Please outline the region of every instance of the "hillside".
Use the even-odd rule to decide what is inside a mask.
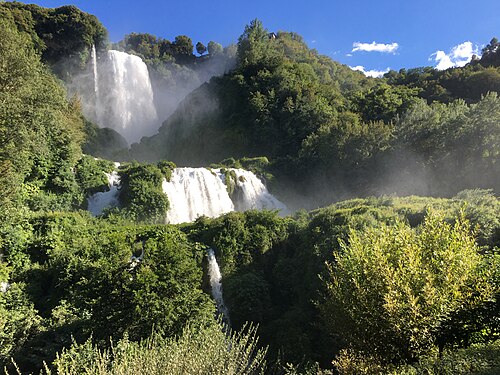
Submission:
[[[264,156],[270,160],[269,170],[282,184],[277,191],[291,200],[297,199],[297,207],[311,207],[354,196],[386,193],[450,196],[465,188],[480,187],[498,189],[498,163],[499,69],[490,58],[476,61],[462,68],[456,68],[441,72],[429,68],[387,73],[384,79],[370,79],[309,49],[297,34],[284,32],[270,35],[259,21],[255,21],[245,29],[238,43],[238,59],[235,69],[221,77],[216,77],[189,95],[180,105],[174,114],[164,122],[157,135],[145,138],[138,144],[131,145],[130,158],[150,161],[162,159],[172,160],[180,165],[205,165],[229,158]],[[498,54],[494,39],[488,48]]]
[[[498,41],[493,39],[470,65],[439,72],[428,67],[387,73],[384,78],[369,78],[310,49],[298,34],[291,32],[270,32],[256,19],[246,26],[236,46],[196,43],[197,57],[190,37],[179,35],[173,42],[142,33],[130,33],[110,51],[106,30],[96,18],[72,6],[50,9],[13,2],[0,2],[0,305],[0,365],[5,373],[194,374],[494,374],[500,367],[500,199],[500,115]],[[157,118],[169,114],[157,132],[128,147],[127,139],[108,123],[109,117],[101,110],[130,112],[139,91]],[[119,109],[101,99],[126,96]],[[140,90],[122,83],[141,76]],[[119,81],[110,66],[127,71]]]

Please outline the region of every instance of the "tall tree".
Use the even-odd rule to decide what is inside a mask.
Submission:
[[[193,45],[192,41],[188,36],[184,35],[179,35],[181,36],[176,36],[174,41],[172,44],[172,50],[175,55],[182,56],[191,56],[193,52]]]

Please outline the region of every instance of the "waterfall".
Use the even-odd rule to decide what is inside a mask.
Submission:
[[[96,45],[92,45],[91,54],[92,68],[94,83],[94,88],[95,98],[96,104],[99,100],[99,98],[98,91],[99,93],[98,82],[97,61],[97,56],[95,46]]]
[[[153,92],[148,70],[146,64],[137,56],[109,49],[106,63],[100,67],[100,78],[98,84],[99,99],[96,104],[96,111],[97,123],[102,127],[109,127],[119,132],[130,143],[139,141],[142,136],[148,136],[154,134],[159,126],[157,114],[154,102]]]
[[[237,192],[237,196],[233,198],[236,210],[239,211],[243,211],[253,209],[263,210],[264,209],[277,209],[283,212],[286,211],[286,206],[271,194],[270,194],[265,186],[262,182],[253,172],[242,169],[230,169],[236,173],[236,180]]]
[[[0,282],[0,293],[6,293],[10,287],[10,284],[7,282]]]
[[[287,209],[285,205],[268,192],[261,180],[252,172],[241,169],[229,169],[236,174],[235,191],[231,198],[225,183],[226,177],[220,169],[194,168],[175,168],[172,173],[170,181],[163,180],[162,189],[169,199],[170,207],[166,215],[166,222],[172,224],[191,222],[202,216],[214,218],[232,211],[243,211],[251,209],[276,209],[285,214]],[[116,170],[107,175],[110,187],[109,191],[96,193],[88,198],[88,210],[95,216],[100,215],[106,207],[119,206],[120,179]],[[121,164],[115,162],[116,168]]]
[[[223,181],[224,177],[220,170],[209,170],[205,168],[176,168],[173,172],[169,183],[165,179],[162,186],[163,190],[168,196],[171,208],[168,210],[166,221],[173,224],[193,221],[200,216],[216,217],[234,210],[234,206],[227,192],[226,186]]]
[[[95,217],[101,214],[105,208],[110,207],[115,207],[119,205],[119,200],[120,178],[118,173],[115,169],[112,173],[106,173],[108,180],[109,190],[105,192],[98,192],[87,198],[88,205],[88,209]],[[119,167],[120,163],[115,163],[115,167]]]
[[[243,211],[250,209],[277,209],[286,212],[286,206],[268,192],[261,180],[252,172],[241,169],[229,169],[236,173],[236,192],[231,199],[225,184],[225,176],[220,169],[192,168],[175,168],[168,183],[165,179],[162,186],[164,193],[169,197],[170,207],[167,213],[166,222],[173,224],[195,221],[199,216],[216,217],[234,210]]]
[[[218,312],[222,315],[223,320],[229,325],[229,316],[228,311],[224,303],[223,297],[221,280],[222,278],[218,264],[213,249],[208,249],[208,272],[212,295],[216,303],[217,308]]]

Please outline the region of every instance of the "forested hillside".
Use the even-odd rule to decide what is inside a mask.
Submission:
[[[83,374],[494,374],[500,372],[500,202],[497,196],[500,185],[500,49],[496,38],[466,67],[440,71],[422,68],[388,72],[384,78],[370,78],[311,50],[296,32],[270,32],[256,19],[246,26],[236,45],[223,47],[214,41],[194,44],[188,36],[180,34],[173,42],[148,34],[130,33],[113,48],[141,57],[165,93],[183,92],[173,102],[154,97],[167,108],[177,108],[155,135],[129,147],[119,133],[85,118],[75,84],[88,73],[93,45],[102,56],[110,46],[105,29],[96,18],[71,6],[49,9],[13,2],[0,2],[0,305],[0,366],[8,373]],[[202,215],[192,222],[168,225],[166,216],[178,203],[165,193],[165,186],[179,176],[179,166],[205,166],[204,173],[218,182],[232,205],[250,184],[241,172],[243,168],[254,172],[289,206],[287,211],[249,209],[213,217]],[[114,201],[93,215],[87,209],[100,194],[115,191]],[[214,283],[214,260],[223,277]],[[222,296],[215,295],[213,286],[222,282]],[[264,198],[277,200],[265,190]],[[211,249],[216,260],[206,256]]]
[[[384,79],[371,79],[310,50],[297,34],[281,32],[272,37],[259,21],[255,21],[245,28],[238,44],[238,58],[236,68],[224,76],[215,78],[192,93],[163,125],[156,136],[144,139],[131,149],[131,157],[143,160],[170,159],[181,165],[206,165],[230,157],[267,156],[271,163],[269,168],[284,184],[277,189],[290,199],[305,196],[309,197],[297,203],[299,207],[312,207],[343,198],[385,193],[451,196],[464,188],[483,187],[498,188],[498,132],[500,78],[498,65],[493,57],[499,54],[495,38],[485,49],[485,57],[466,66],[441,72],[429,68],[387,73]]]

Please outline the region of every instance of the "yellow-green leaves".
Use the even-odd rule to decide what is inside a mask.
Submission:
[[[328,283],[328,296],[322,308],[324,318],[332,331],[342,334],[353,349],[378,358],[383,362],[411,362],[432,348],[442,324],[449,318],[450,314],[468,304],[474,294],[486,299],[491,292],[481,275],[480,269],[482,260],[468,222],[460,216],[453,225],[445,221],[441,215],[430,212],[422,225],[414,229],[400,221],[392,226],[371,227],[361,231],[351,230],[348,241],[343,243],[334,263],[329,265],[331,279]]]

